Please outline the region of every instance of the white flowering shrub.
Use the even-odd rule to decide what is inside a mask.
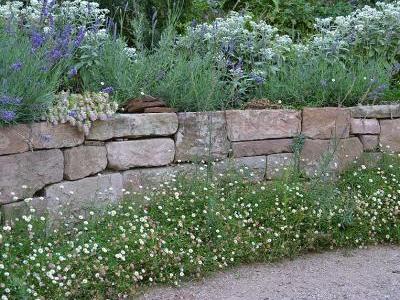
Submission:
[[[216,52],[219,60],[225,62],[232,75],[239,75],[253,79],[255,81],[263,81],[259,71],[260,67],[267,65],[273,70],[277,70],[291,51],[293,47],[293,42],[290,37],[278,34],[278,29],[269,25],[263,21],[255,22],[250,14],[241,14],[236,12],[232,12],[225,18],[218,18],[211,24],[203,23],[187,29],[187,34],[178,38],[177,46],[189,50],[204,52]]]
[[[96,2],[78,0],[68,1],[63,1],[59,2],[54,0],[30,0],[26,6],[22,1],[8,1],[3,5],[0,6],[0,18],[1,18],[11,21],[19,21],[23,20],[26,26],[45,26],[45,30],[50,30],[51,26],[59,24],[73,24],[77,26],[83,26],[86,28],[93,26],[101,26],[105,23],[109,10],[100,8],[98,3]]]
[[[109,94],[105,92],[95,93],[71,94],[68,92],[64,92],[56,96],[56,105],[50,109],[46,116],[46,120],[53,124],[64,123],[68,123],[73,126],[77,126],[79,130],[83,131],[87,136],[88,134],[93,122],[97,120],[106,120],[113,115],[114,115],[118,107],[117,103],[110,101]]]
[[[315,27],[319,33],[311,40],[309,47],[315,51],[324,52],[331,54],[342,54],[348,51],[353,51],[362,55],[373,55],[377,54],[392,57],[399,54],[400,46],[400,1],[396,1],[392,3],[378,2],[375,7],[365,6],[361,9],[359,9],[347,16],[341,16],[333,18],[316,19]]]

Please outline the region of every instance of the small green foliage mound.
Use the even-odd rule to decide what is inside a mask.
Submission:
[[[66,215],[65,225],[50,233],[46,219],[34,217],[34,210],[17,222],[14,229],[7,225],[0,230],[0,293],[4,299],[35,299],[39,298],[64,299],[114,299],[139,292],[141,287],[162,283],[178,284],[184,279],[202,276],[208,272],[250,262],[266,262],[297,255],[304,252],[342,247],[362,247],[382,243],[400,243],[400,166],[398,157],[387,157],[375,168],[357,167],[347,173],[337,182],[307,182],[292,175],[278,182],[251,184],[237,175],[224,175],[216,174],[219,179],[199,175],[195,181],[175,180],[163,184],[159,190],[151,190],[145,194],[125,192],[126,200],[118,206],[112,207],[102,214],[91,212],[86,217]]]

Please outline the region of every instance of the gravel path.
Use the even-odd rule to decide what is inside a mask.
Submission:
[[[374,247],[366,250],[344,251],[339,251],[320,254],[312,254],[303,256],[294,260],[275,264],[262,264],[245,266],[225,272],[217,273],[213,277],[197,282],[186,283],[180,289],[168,288],[153,289],[142,296],[141,300],[218,300],[224,299],[269,300],[276,299],[283,300],[322,299],[359,300],[380,299],[400,300],[400,247],[390,246],[386,247]]]

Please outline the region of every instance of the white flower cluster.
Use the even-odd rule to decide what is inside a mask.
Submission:
[[[218,18],[211,24],[204,23],[193,27],[189,27],[186,35],[180,37],[178,41],[178,46],[191,49],[206,49],[207,51],[214,50],[223,52],[227,58],[231,59],[235,58],[239,58],[246,62],[255,61],[275,64],[280,62],[287,52],[291,51],[293,44],[291,38],[285,35],[282,36],[278,34],[278,29],[269,25],[263,21],[255,22],[250,14],[243,14],[236,12],[232,12],[225,18]]]
[[[363,54],[372,52],[373,54],[380,53],[388,54],[393,56],[399,53],[400,45],[400,1],[396,1],[392,3],[377,2],[376,7],[365,6],[346,16],[341,16],[333,18],[316,19],[315,27],[319,33],[310,41],[310,49],[336,54],[340,53],[341,50],[353,50]]]
[[[73,126],[77,126],[79,130],[83,131],[87,136],[88,134],[93,122],[97,120],[105,120],[115,114],[118,108],[118,103],[110,101],[108,93],[84,93],[83,95],[79,94],[71,94],[67,92],[63,92],[57,96],[56,105],[50,109],[47,116],[45,117],[47,121],[54,124],[63,123],[69,123]]]
[[[29,26],[36,25],[44,22],[45,24],[50,25],[49,23],[53,21],[57,24],[60,23],[67,23],[87,27],[94,24],[103,25],[110,10],[100,8],[98,3],[94,2],[78,0],[57,2],[54,0],[47,1],[39,0],[31,0],[26,6],[20,1],[7,1],[4,5],[0,5],[0,19],[12,19],[16,21],[23,20]],[[51,16],[53,20],[49,20]]]

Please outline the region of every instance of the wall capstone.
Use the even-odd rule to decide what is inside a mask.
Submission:
[[[178,119],[176,113],[160,113],[158,114],[118,114],[106,121],[96,121],[93,126],[87,139],[90,140],[99,140],[101,141],[124,137],[129,138],[151,137],[170,136],[175,134],[178,128]]]
[[[350,130],[350,112],[348,109],[329,107],[327,108],[305,108],[303,111],[303,122],[302,133],[307,137],[313,139],[321,139],[344,138],[348,138]]]
[[[19,153],[27,152],[29,149],[29,141],[30,131],[28,126],[24,124],[19,124],[19,125],[3,127],[0,128],[0,155],[14,154]]]
[[[269,139],[275,139],[293,137],[301,133],[301,115],[300,111],[290,110],[232,110],[226,112],[228,134],[229,140],[233,142],[238,141],[262,140]]]

